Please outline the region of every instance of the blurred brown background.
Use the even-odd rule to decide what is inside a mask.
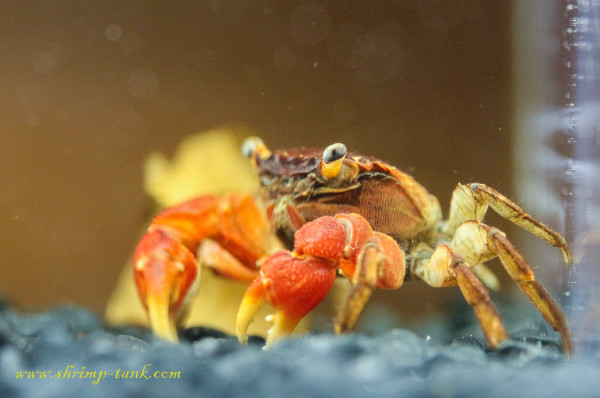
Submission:
[[[445,211],[456,182],[482,181],[511,196],[511,3],[470,0],[355,1],[339,2],[315,1],[110,1],[96,2],[62,1],[27,2],[3,0],[0,4],[0,234],[0,291],[24,309],[41,309],[64,301],[84,305],[100,314],[121,268],[131,252],[153,204],[142,189],[142,165],[146,155],[156,149],[170,154],[183,136],[236,121],[258,131],[270,147],[323,146],[340,141],[354,151],[377,156],[409,172],[439,197]],[[416,310],[425,308],[423,292],[445,298],[454,292],[436,293],[420,284],[390,294]]]

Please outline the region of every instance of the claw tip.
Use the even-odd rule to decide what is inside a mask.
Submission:
[[[573,256],[568,246],[563,246],[561,248],[566,266],[567,267],[571,267],[569,266],[573,265]]]
[[[246,346],[248,339],[247,333],[249,325],[252,323],[253,319],[261,304],[266,301],[266,293],[260,277],[259,277],[249,286],[240,304],[237,315],[236,324],[236,332],[239,343]]]

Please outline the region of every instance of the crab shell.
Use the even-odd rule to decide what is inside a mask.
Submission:
[[[325,170],[328,164],[324,159],[330,149],[338,144],[333,144],[324,151],[313,148],[301,148],[285,149],[272,152],[265,148],[253,151],[253,160],[260,179],[260,194],[267,205],[267,212],[278,235],[288,247],[292,247],[294,232],[305,223],[323,216],[331,216],[341,213],[357,213],[365,217],[374,230],[390,235],[403,247],[408,247],[413,239],[422,234],[428,233],[441,218],[441,212],[438,200],[410,176],[390,165],[378,159],[346,152],[343,146],[344,155],[335,173]]]

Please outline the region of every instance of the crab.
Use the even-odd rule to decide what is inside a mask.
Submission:
[[[291,333],[299,322],[325,297],[337,276],[345,276],[351,283],[349,294],[334,320],[334,331],[339,334],[353,330],[374,289],[399,289],[405,280],[418,279],[433,287],[458,286],[479,322],[488,345],[496,349],[508,336],[485,286],[495,286],[497,279],[484,263],[497,256],[507,272],[554,330],[560,334],[564,353],[571,354],[573,345],[566,318],[559,307],[535,277],[531,267],[502,231],[482,222],[488,208],[561,250],[565,263],[571,264],[572,256],[564,237],[528,214],[515,203],[492,188],[480,183],[458,184],[452,195],[448,219],[443,219],[439,201],[409,175],[378,159],[348,152],[342,143],[332,144],[323,150],[304,148],[271,151],[257,136],[244,140],[242,151],[256,168],[260,184],[258,195],[232,193],[221,196],[206,195],[165,210],[155,218],[136,249],[134,260],[135,281],[155,335],[177,342],[177,326],[198,286],[198,267],[209,267],[220,275],[250,283],[238,310],[236,330],[239,341],[246,344],[248,327],[261,304],[268,302],[273,307],[272,326],[267,335],[266,347]]]

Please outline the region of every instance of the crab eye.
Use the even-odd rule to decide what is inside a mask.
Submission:
[[[327,164],[343,158],[346,156],[347,150],[344,144],[336,143],[329,146],[324,150],[323,157],[323,161]]]
[[[249,137],[244,140],[241,147],[242,154],[246,157],[251,159],[257,156],[264,158],[269,157],[270,153],[269,149],[265,145],[261,138],[254,137]]]
[[[343,161],[347,153],[347,150],[344,144],[336,143],[329,146],[324,150],[321,165],[321,173],[325,178],[330,179],[336,177],[340,173]]]
[[[261,139],[257,137],[247,137],[243,142],[241,148],[242,153],[245,157],[250,158],[252,157],[256,150],[258,145],[258,143],[262,143]]]

